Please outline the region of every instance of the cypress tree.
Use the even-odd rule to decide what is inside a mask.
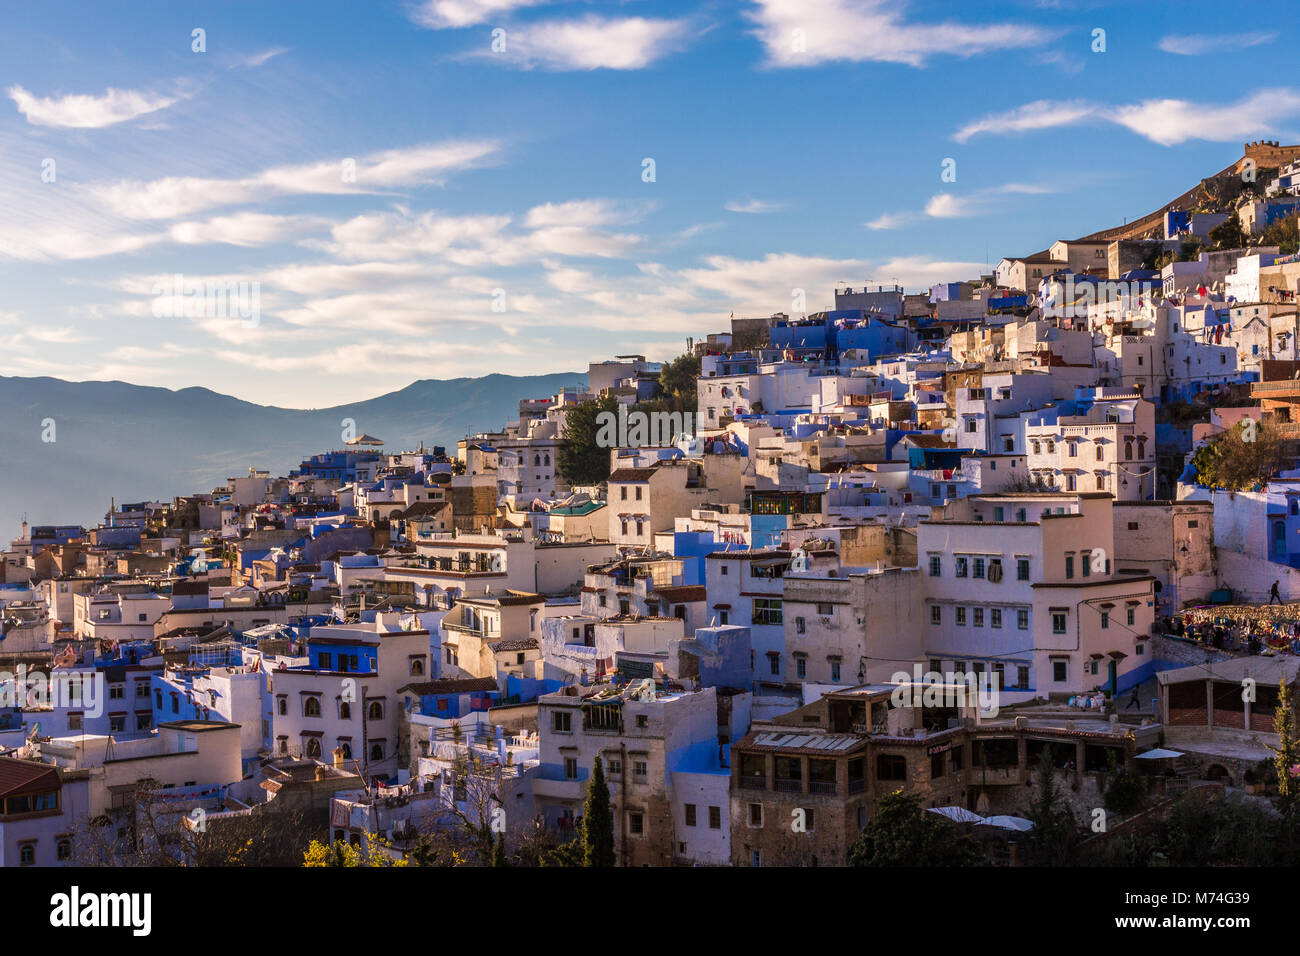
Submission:
[[[615,865],[614,830],[609,790],[605,779],[601,757],[597,755],[594,762],[592,774],[588,784],[584,806],[583,829],[583,865],[589,867],[611,867]]]

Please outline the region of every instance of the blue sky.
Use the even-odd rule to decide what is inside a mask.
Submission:
[[[725,328],[728,316],[791,311],[792,289],[805,289],[809,311],[829,307],[835,282],[898,281],[915,290],[1145,213],[1238,157],[1245,139],[1300,139],[1300,84],[1288,85],[1287,39],[1262,17],[1247,26],[1222,3],[910,3],[833,0],[564,3],[541,0],[434,0],[423,3],[26,4],[0,36],[0,374],[118,380],[176,388],[199,384],[257,402],[312,408],[373,396],[426,377],[569,371],[619,352],[671,358],[690,336]],[[159,294],[178,275],[205,288],[257,282],[256,318],[159,312]],[[956,160],[956,181],[941,180],[944,159]],[[203,29],[205,51],[194,52],[193,30]]]

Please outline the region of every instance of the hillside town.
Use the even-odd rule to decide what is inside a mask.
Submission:
[[[796,290],[768,316],[722,316],[669,362],[622,354],[589,365],[585,385],[518,401],[518,419],[451,444],[392,448],[361,421],[341,423],[340,441],[280,475],[252,466],[219,486],[163,501],[112,501],[98,526],[21,524],[0,562],[0,866],[114,866],[182,859],[197,864],[760,866],[878,865],[894,860],[889,834],[938,827],[934,844],[955,863],[1013,866],[1078,862],[1285,863],[1282,837],[1191,861],[1160,843],[1171,822],[1197,812],[1290,833],[1299,760],[1290,695],[1300,664],[1300,147],[1257,140],[1236,161],[1148,215],[1037,251],[1009,250],[986,275],[956,276],[918,293],[882,280]],[[813,313],[798,306],[831,294],[834,308]]]

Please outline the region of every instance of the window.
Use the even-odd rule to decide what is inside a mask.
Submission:
[[[642,714],[636,716],[636,727],[643,729],[647,728],[649,723],[647,715]]]
[[[21,845],[19,853],[19,861],[21,866],[30,866],[35,864],[35,843],[26,843]]]
[[[56,858],[61,861],[71,860],[72,856],[72,845],[71,840],[64,838],[60,838],[56,845]]]
[[[342,720],[351,720],[351,713],[350,702],[346,701],[339,701],[339,718]]]
[[[956,559],[956,569],[955,576],[958,578],[966,578],[968,575],[968,559],[963,556],[958,556]]]
[[[1024,581],[1029,580],[1030,572],[1030,562],[1028,558],[1017,558],[1017,580]]]
[[[384,749],[383,744],[378,742],[371,745],[370,750],[370,761],[382,761],[384,758]]]
[[[977,421],[973,418],[968,418],[966,421],[966,433],[976,433],[978,429]]]
[[[1144,644],[1140,643],[1135,645],[1135,652],[1136,656],[1142,656],[1144,653]]]
[[[798,657],[795,659],[796,663],[796,675],[800,678],[806,678],[806,658],[802,657]]]
[[[566,757],[564,759],[564,772],[566,780],[574,780],[578,779],[578,763],[576,757]]]
[[[1128,607],[1126,617],[1127,625],[1131,627],[1135,625],[1135,609],[1132,607]]]
[[[1083,550],[1080,554],[1080,564],[1083,578],[1089,577],[1091,568],[1091,552]]]
[[[320,698],[313,696],[308,696],[303,698],[303,716],[307,717],[318,718],[321,716],[321,709]]]
[[[1029,627],[1029,611],[1026,609],[1017,609],[1017,628],[1020,630],[1027,630]]]
[[[424,672],[424,663],[423,659],[418,657],[410,659],[410,676],[423,676]]]
[[[762,805],[758,803],[749,803],[749,826],[759,828],[763,827],[763,818]]]
[[[648,777],[648,762],[644,759],[634,759],[633,764],[633,776],[643,781]]]
[[[382,720],[384,716],[384,707],[382,701],[372,701],[368,706],[368,719],[373,720]]]
[[[125,695],[125,685],[119,684],[109,686],[109,699],[118,700],[124,699]]]
[[[841,665],[839,661],[832,661],[830,664],[832,682],[839,682],[841,678]]]
[[[84,722],[82,713],[68,713],[68,726],[70,730],[82,730]]]
[[[967,608],[963,606],[957,606],[955,609],[955,623],[960,626],[966,625],[967,621]]]
[[[1017,687],[1021,689],[1029,689],[1029,667],[1026,665],[1017,665]]]
[[[998,629],[1002,628],[1002,610],[999,608],[994,608],[989,611],[990,617],[990,627]]]
[[[1101,611],[1101,621],[1100,625],[1101,629],[1109,629],[1109,613],[1106,611]]]
[[[696,816],[696,806],[693,804],[684,804],[685,825],[689,827],[694,827],[697,825]]]
[[[902,755],[888,754],[880,754],[877,758],[877,779],[888,781],[906,781],[907,777],[906,759]]]
[[[1056,611],[1052,613],[1052,632],[1055,634],[1065,634],[1067,629],[1066,612],[1062,611]]]
[[[765,598],[755,598],[753,604],[752,624],[757,625],[779,625],[783,623],[783,603],[781,599]]]
[[[1064,683],[1067,679],[1067,660],[1052,660],[1053,677],[1053,681],[1057,683]]]
[[[332,655],[327,652],[321,652],[319,655],[319,667],[324,670],[328,670],[332,668]]]
[[[828,617],[834,615],[834,605],[829,603],[818,603],[816,606],[816,611],[819,616]]]
[[[776,652],[770,652],[768,655],[769,660],[770,674],[774,676],[778,676],[780,672],[780,655]]]
[[[815,812],[813,808],[803,808],[804,812],[804,823],[806,832],[812,832],[815,828]]]
[[[972,609],[973,619],[973,626],[978,627],[983,627],[984,625],[985,609],[981,607],[976,607]]]
[[[1071,579],[1074,577],[1074,555],[1070,554],[1065,556],[1065,579]]]
[[[305,750],[306,756],[310,758],[319,758],[322,753],[322,748],[319,739],[313,737],[307,739]]]
[[[621,756],[612,755],[607,758],[608,771],[611,775],[618,776],[623,772]]]
[[[569,711],[554,711],[552,715],[552,727],[554,732],[561,733],[572,733],[571,721],[572,716]]]
[[[942,610],[941,606],[936,604],[931,606],[930,611],[930,617],[932,625],[940,625],[942,622]]]
[[[287,716],[287,697],[282,696],[278,698],[278,714],[282,716]]]
[[[716,806],[709,806],[709,825],[710,829],[721,830],[721,814],[720,807]]]
[[[984,579],[985,575],[985,559],[981,557],[976,557],[973,561],[973,577],[976,579]]]

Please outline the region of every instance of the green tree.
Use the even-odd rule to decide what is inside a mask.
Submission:
[[[1028,835],[1030,858],[1033,863],[1052,866],[1067,865],[1071,862],[1082,835],[1078,824],[1055,783],[1050,746],[1044,746],[1035,773],[1035,794],[1025,815],[1035,825]]]
[[[1297,806],[1297,781],[1293,771],[1300,763],[1300,751],[1297,746],[1291,689],[1283,675],[1279,683],[1278,702],[1274,715],[1274,730],[1278,737],[1278,746],[1269,748],[1275,753],[1274,763],[1277,777],[1277,807],[1289,824],[1294,825]]]
[[[1282,442],[1275,428],[1262,421],[1245,420],[1209,440],[1197,450],[1192,459],[1197,483],[1206,487],[1237,491],[1251,488],[1277,472],[1283,465]]]
[[[1141,779],[1132,773],[1125,767],[1120,767],[1112,752],[1109,756],[1111,777],[1104,794],[1104,805],[1106,810],[1127,817],[1139,811],[1142,807],[1145,800],[1145,788]]]
[[[592,775],[588,783],[584,805],[583,832],[584,865],[588,867],[610,867],[615,865],[614,826],[608,786],[605,779],[601,757],[597,755],[594,761]]]
[[[1240,219],[1235,212],[1231,212],[1225,221],[1209,231],[1209,238],[1215,249],[1238,249],[1246,246],[1248,239],[1241,225]]]
[[[1267,226],[1263,231],[1259,240],[1259,244],[1265,246],[1278,246],[1282,255],[1293,254],[1300,250],[1300,229],[1298,225],[1300,221],[1300,213],[1276,220]]]
[[[659,379],[659,390],[654,404],[662,406],[655,410],[674,412],[696,412],[698,406],[697,391],[697,382],[701,366],[700,358],[690,353],[686,353],[663,365]]]
[[[565,420],[561,445],[557,457],[559,471],[571,485],[594,485],[603,481],[610,475],[610,449],[602,446],[598,439],[600,428],[598,417],[602,412],[617,413],[617,401],[611,396],[576,405],[568,411]]]
[[[505,847],[504,834],[499,832],[497,837],[492,856],[492,867],[508,867],[509,863]]]
[[[970,837],[960,833],[952,823],[922,809],[920,796],[898,790],[883,797],[876,812],[861,831],[849,851],[849,865],[856,867],[922,866],[977,866],[984,861],[984,854],[978,843]]]

